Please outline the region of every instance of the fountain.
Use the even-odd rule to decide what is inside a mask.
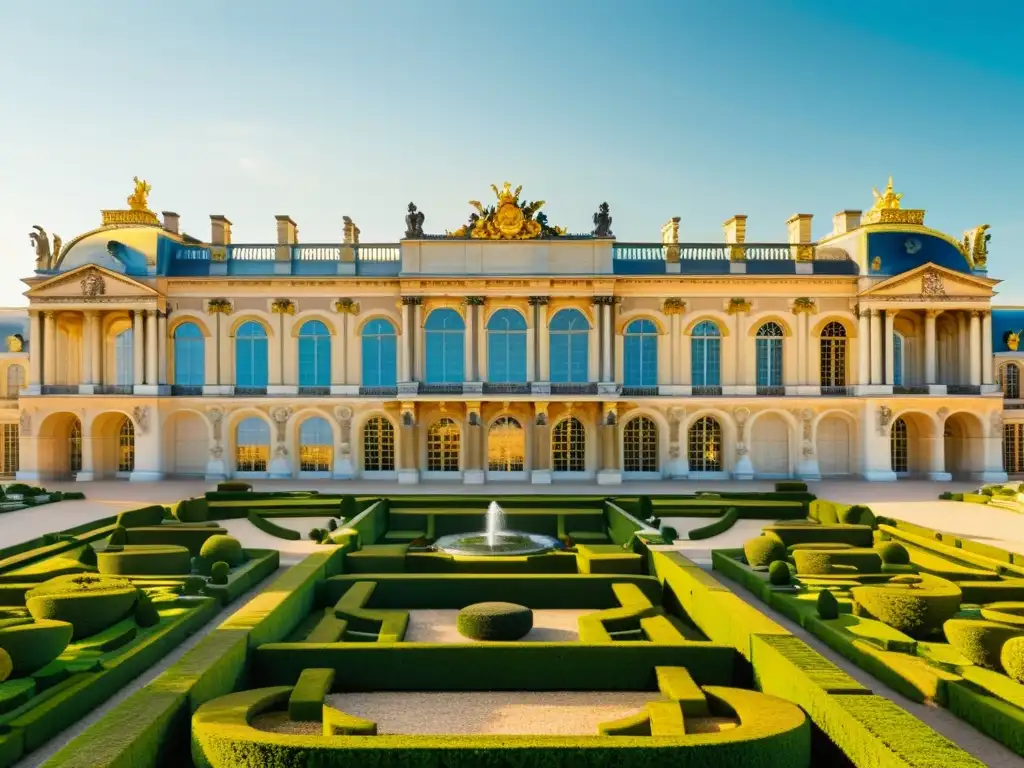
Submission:
[[[452,555],[471,556],[520,556],[540,553],[559,547],[561,542],[549,536],[505,529],[504,511],[496,502],[491,501],[486,512],[485,531],[465,534],[453,534],[439,537],[434,546],[435,549]]]

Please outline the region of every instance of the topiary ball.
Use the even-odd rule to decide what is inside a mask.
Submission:
[[[781,539],[771,534],[766,534],[746,541],[743,546],[747,564],[753,567],[767,566],[771,563],[780,560],[785,560],[787,556],[787,549]]]
[[[73,628],[71,624],[61,621],[42,620],[33,622],[0,628],[0,646],[11,658],[13,667],[11,677],[20,677],[28,675],[45,666],[55,659],[65,650],[72,638]]]
[[[963,593],[956,584],[934,576],[907,576],[891,579],[887,584],[860,586],[851,589],[856,614],[878,620],[916,639],[926,639],[941,628],[944,623],[959,611]]]
[[[787,562],[783,560],[777,560],[770,563],[768,571],[769,581],[772,585],[780,586],[791,584],[791,572]]]
[[[328,522],[327,526],[329,531],[334,531],[338,528],[338,523],[336,519],[332,518]]]
[[[0,647],[0,683],[6,680],[11,676],[13,669],[13,662],[10,655]]]
[[[830,590],[824,589],[818,593],[816,604],[817,612],[820,619],[827,620],[837,619],[839,615],[839,605],[837,600]]]
[[[943,628],[947,641],[966,658],[976,665],[1000,671],[1000,657],[1004,644],[1012,638],[1024,636],[1024,629],[987,620],[959,619],[951,619],[945,622]]]
[[[226,585],[228,582],[228,576],[230,567],[226,561],[216,561],[211,567],[211,574],[210,583],[217,585]]]
[[[145,628],[155,626],[159,623],[160,617],[155,605],[149,597],[144,591],[139,590],[134,616],[136,623],[139,627]]]
[[[879,547],[878,550],[884,564],[895,565],[905,565],[910,563],[910,558],[908,550],[902,545],[896,542],[890,541]]]
[[[838,521],[843,524],[866,525],[872,525],[875,519],[874,515],[868,507],[863,505],[854,505],[846,509],[838,512]]]
[[[127,542],[127,529],[121,525],[117,525],[113,530],[108,541],[108,546],[124,546]]]
[[[237,539],[231,536],[222,534],[215,534],[204,541],[199,556],[210,562],[224,561],[231,567],[242,565],[245,560],[245,554],[241,544]]]
[[[1000,665],[1008,676],[1019,683],[1024,683],[1024,636],[1011,638],[1004,643],[1000,655]]]
[[[200,576],[189,576],[184,579],[181,594],[191,596],[200,595],[206,584],[206,580]]]
[[[468,606],[460,610],[457,617],[457,628],[460,634],[473,640],[488,641],[516,641],[528,634],[533,626],[533,616],[530,608],[518,604],[503,602],[484,602]]]
[[[128,615],[134,607],[138,589],[127,579],[87,574],[57,576],[26,592],[25,598],[27,610],[36,620],[45,619],[68,622],[74,627],[73,639],[80,639],[97,633],[116,623]]]
[[[660,535],[663,541],[667,543],[674,543],[674,542],[678,536],[677,530],[671,526],[663,526],[660,530]]]

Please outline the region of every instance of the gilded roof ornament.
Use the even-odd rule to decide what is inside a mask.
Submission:
[[[472,200],[468,203],[477,210],[471,215],[467,224],[453,232],[445,233],[451,237],[465,237],[477,239],[500,240],[518,240],[561,236],[565,234],[565,228],[548,225],[546,215],[539,212],[545,201],[520,202],[521,184],[513,191],[510,183],[506,181],[500,190],[492,183],[491,188],[497,198],[497,204],[485,207],[480,201]]]
[[[134,192],[126,199],[131,211],[149,211],[148,204],[148,196],[151,190],[151,185],[135,176],[133,177],[134,187]]]
[[[152,188],[145,180],[140,180],[138,176],[133,177],[134,187],[133,193],[127,197],[126,201],[129,207],[125,210],[102,210],[103,226],[125,226],[132,225],[159,226],[160,223],[155,214],[148,206],[148,196]]]
[[[885,190],[880,194],[876,188],[871,189],[875,200],[872,207],[865,213],[862,220],[862,224],[900,224],[923,225],[925,211],[918,209],[901,209],[901,200],[904,193],[894,193],[892,177],[890,174]]]

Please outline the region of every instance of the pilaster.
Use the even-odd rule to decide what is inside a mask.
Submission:
[[[616,403],[607,402],[602,404],[600,428],[601,440],[601,468],[598,473],[597,479],[598,485],[617,485],[622,483],[622,477],[619,462],[617,407]]]
[[[534,420],[534,444],[531,477],[531,484],[550,484],[552,480],[551,465],[550,423],[548,416],[549,403],[545,402],[534,402],[535,413]]]
[[[484,441],[480,402],[471,401],[466,403],[465,421],[466,427],[466,451],[463,475],[463,483],[467,485],[476,485],[484,483],[485,477],[483,466],[484,457],[483,442]]]

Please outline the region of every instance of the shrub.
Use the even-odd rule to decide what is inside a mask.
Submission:
[[[68,622],[74,629],[72,639],[79,639],[100,632],[128,615],[136,602],[137,590],[129,580],[88,574],[79,574],[56,577],[28,591],[25,596],[26,605],[31,615],[37,620],[44,619]]]
[[[775,483],[775,492],[808,492],[808,487],[805,482],[793,481],[781,481]]]
[[[210,562],[224,561],[230,566],[239,566],[245,562],[245,553],[238,539],[228,535],[217,534],[210,537],[203,543],[199,556]]]
[[[832,592],[828,589],[824,589],[819,592],[816,603],[817,612],[819,617],[824,620],[830,620],[838,618],[839,612],[839,604]]]
[[[139,590],[136,603],[134,619],[137,625],[144,628],[155,626],[159,623],[160,617],[155,605],[149,597],[144,591]]]
[[[655,516],[654,513],[653,502],[649,496],[641,496],[639,499],[639,515],[640,519],[645,520],[651,519]]]
[[[203,589],[206,584],[206,580],[199,576],[189,576],[183,580],[182,593],[184,595],[194,596],[202,594]]]
[[[840,524],[861,525],[872,525],[875,521],[874,515],[870,509],[863,505],[854,505],[846,509],[842,509],[837,513]]]
[[[980,611],[981,617],[986,619],[1004,624],[1016,626],[1020,628],[1024,631],[1024,602],[1012,602],[1008,601],[991,603],[983,606]]]
[[[905,547],[899,543],[891,541],[877,548],[883,563],[891,565],[905,565],[910,563],[910,558],[909,553]]]
[[[124,546],[127,542],[127,530],[124,526],[118,525],[113,530],[108,541],[108,546]]]
[[[483,602],[470,605],[459,611],[457,618],[457,628],[460,634],[471,639],[485,641],[516,641],[528,634],[533,625],[533,617],[531,609],[521,605],[505,602]]]
[[[791,584],[791,574],[788,563],[783,560],[776,560],[770,563],[768,572],[769,576],[769,582],[773,585],[779,586]]]
[[[328,530],[332,532],[336,530],[338,526],[337,520],[333,518],[328,520],[327,526]]]
[[[163,545],[127,545],[113,551],[100,552],[97,557],[97,564],[100,574],[137,576],[144,575],[188,575],[191,571],[191,560],[188,548],[179,546]]]
[[[782,541],[773,535],[766,534],[749,540],[744,543],[743,548],[747,563],[752,567],[768,566],[771,562],[787,559],[787,550]]]
[[[211,574],[210,583],[217,585],[226,585],[228,582],[228,578],[230,567],[228,563],[224,561],[216,561],[211,567]]]
[[[13,670],[13,662],[10,655],[0,647],[0,682],[7,680],[10,677]]]
[[[308,535],[309,539],[318,543],[322,543],[324,539],[328,536],[328,532],[324,528],[315,527],[309,530]]]
[[[72,491],[65,491],[63,495],[64,500],[83,500],[86,498],[84,492]]]
[[[90,545],[86,544],[77,556],[77,561],[83,565],[88,566],[96,566],[97,562],[97,555],[95,550]]]
[[[938,498],[941,500],[952,500],[952,493],[947,491],[939,494]]]
[[[994,494],[994,490],[991,486],[981,487],[980,491],[981,495],[992,497]]]
[[[226,481],[224,482],[218,482],[216,490],[219,492],[248,492],[252,491],[252,484],[242,481]]]
[[[1015,637],[1007,640],[1003,645],[1000,655],[1000,665],[1008,676],[1019,683],[1024,684],[1024,637]]]
[[[983,619],[949,619],[943,626],[947,642],[974,664],[991,669],[1000,670],[1000,653],[1005,643],[1012,638],[1024,636],[1024,629]]]
[[[673,543],[678,536],[676,529],[671,526],[662,526],[660,530],[660,535],[665,543]]]
[[[953,583],[937,577],[895,577],[885,585],[870,585],[854,587],[851,592],[854,602],[855,613],[878,620],[915,638],[922,639],[939,630],[945,622],[958,612],[962,596],[960,589]],[[910,579],[919,580],[912,583]]]
[[[30,623],[0,628],[0,646],[12,660],[12,677],[19,677],[28,675],[45,666],[58,657],[65,649],[72,638],[73,628],[71,624],[61,621],[42,620]]]
[[[818,550],[811,548],[800,548],[792,551],[798,574],[817,575],[825,575],[840,572],[846,572],[851,569],[858,573],[881,573],[882,562],[878,552],[872,549],[856,548]]]

